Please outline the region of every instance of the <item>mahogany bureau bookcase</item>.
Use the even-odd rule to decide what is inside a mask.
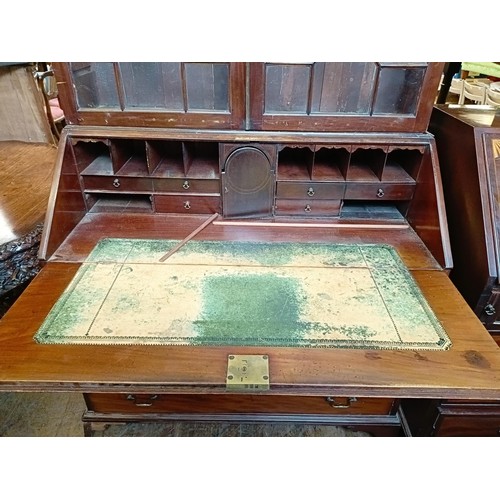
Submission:
[[[403,400],[453,399],[496,402],[500,400],[500,350],[447,276],[453,267],[435,138],[426,131],[443,67],[441,63],[78,63],[54,64],[61,103],[68,124],[62,133],[40,252],[44,267],[0,323],[0,391],[75,391],[83,394],[88,408],[83,417],[87,436],[99,425],[135,421],[192,420],[317,423],[347,426],[380,435],[399,435],[410,432],[400,405]],[[101,344],[83,334],[81,342],[67,342],[61,332],[87,312],[85,302],[46,326],[55,310],[72,302],[78,286],[85,286],[93,301],[102,292],[102,280],[89,278],[99,265],[114,264],[116,256],[92,261],[103,243],[153,246],[165,243],[166,266],[129,286],[129,299],[149,290],[151,303],[162,307],[152,283],[190,249],[197,249],[206,273],[221,272],[231,279],[234,268],[256,269],[257,265],[240,265],[238,248],[259,248],[258,259],[287,259],[275,249],[290,251],[287,258],[301,261],[297,266],[268,267],[275,276],[302,276],[302,283],[315,279],[321,284],[313,293],[293,295],[285,288],[250,288],[248,279],[223,304],[238,314],[241,288],[247,293],[236,330],[262,324],[265,310],[271,325],[286,336],[285,309],[293,316],[297,298],[320,304],[309,311],[314,316],[333,308],[332,288],[339,297],[350,287],[358,291],[357,305],[348,309],[353,322],[320,331],[316,345],[277,340],[266,330],[247,343],[216,334],[229,322],[224,315],[216,325],[212,344],[198,341],[144,342],[137,340],[137,301],[108,311],[115,320]],[[384,295],[384,307],[409,325],[396,336],[410,335],[408,342],[373,342],[366,328],[353,328],[370,318],[373,304],[353,276],[359,266],[376,281],[379,271],[365,252],[378,249],[395,259],[373,291]],[[354,248],[364,259],[351,267],[338,260],[339,275],[351,278],[331,279],[331,252],[338,248],[348,253]],[[418,342],[417,309],[424,311],[438,338],[432,345]],[[172,297],[174,310],[195,309],[189,297],[201,282],[192,281]],[[215,288],[203,298],[220,313],[223,290]],[[120,343],[108,340],[118,323],[126,325]],[[412,306],[398,310],[401,296],[406,294]],[[330,344],[324,340],[336,329],[341,339]],[[189,282],[187,273],[170,277],[172,282]],[[391,275],[405,277],[397,286],[391,285]],[[249,301],[258,313],[245,317]],[[383,330],[393,326],[391,319],[381,323]],[[156,319],[153,312],[142,319],[147,323]],[[299,327],[294,338],[303,338]]]

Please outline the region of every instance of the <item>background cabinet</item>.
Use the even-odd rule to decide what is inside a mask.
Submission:
[[[447,106],[441,105],[434,108],[429,128],[436,138],[442,178],[454,264],[450,277],[467,302],[500,345],[500,305],[498,300],[500,292],[499,275],[500,265],[499,261],[500,183],[500,117],[494,108],[484,108],[461,106]]]

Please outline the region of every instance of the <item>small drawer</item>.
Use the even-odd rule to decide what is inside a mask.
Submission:
[[[415,188],[415,184],[398,184],[382,183],[348,182],[345,191],[344,199],[359,200],[405,200],[412,199]]]
[[[110,176],[90,176],[84,175],[82,177],[85,191],[101,191],[146,192],[152,191],[152,183],[151,179],[142,177]]]
[[[220,196],[216,195],[198,195],[193,194],[189,195],[153,195],[153,201],[154,211],[158,213],[211,213],[220,212]]]
[[[381,398],[367,398],[284,396],[254,395],[240,394],[217,394],[213,395],[205,394],[117,394],[96,393],[84,395],[89,410],[102,413],[115,413],[136,414],[140,413],[191,414],[232,414],[247,413],[278,414],[341,415],[391,415],[397,410],[396,403],[393,399]]]
[[[324,182],[320,183],[312,182],[288,182],[282,181],[277,183],[277,194],[278,198],[295,199],[343,199],[345,188],[345,182]]]
[[[484,415],[463,415],[459,416],[441,415],[435,425],[437,436],[458,437],[500,437],[500,416]]]
[[[470,436],[487,437],[500,436],[500,401],[486,401],[449,400],[441,403],[438,409],[439,416],[435,424],[436,434],[440,436]]]
[[[289,199],[277,199],[275,207],[275,215],[295,215],[321,217],[332,217],[339,216],[342,203],[342,200],[323,200],[303,199],[299,200]]]
[[[187,193],[205,193],[216,194],[220,193],[220,179],[201,179],[179,178],[152,178],[153,186],[153,190],[158,193],[165,193],[169,192],[180,193],[186,192]]]

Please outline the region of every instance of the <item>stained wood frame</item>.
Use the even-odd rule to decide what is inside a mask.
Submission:
[[[196,128],[202,124],[203,128],[230,129],[239,129],[244,128],[245,118],[245,91],[246,69],[245,63],[229,63],[229,111],[193,112],[162,110],[158,109],[150,110],[123,110],[98,108],[94,109],[79,109],[77,102],[69,63],[52,63],[58,84],[59,100],[64,112],[67,124],[143,127]]]

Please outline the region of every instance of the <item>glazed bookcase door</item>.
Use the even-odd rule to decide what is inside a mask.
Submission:
[[[260,130],[344,131],[397,132],[424,132],[427,127],[434,100],[433,96],[437,91],[443,67],[443,63],[424,63],[338,62],[312,62],[308,63],[250,63],[250,111],[252,128]]]
[[[59,87],[59,97],[68,124],[89,125],[134,126],[235,129],[243,128],[245,119],[245,65],[241,63],[209,62],[80,62],[54,64]]]

